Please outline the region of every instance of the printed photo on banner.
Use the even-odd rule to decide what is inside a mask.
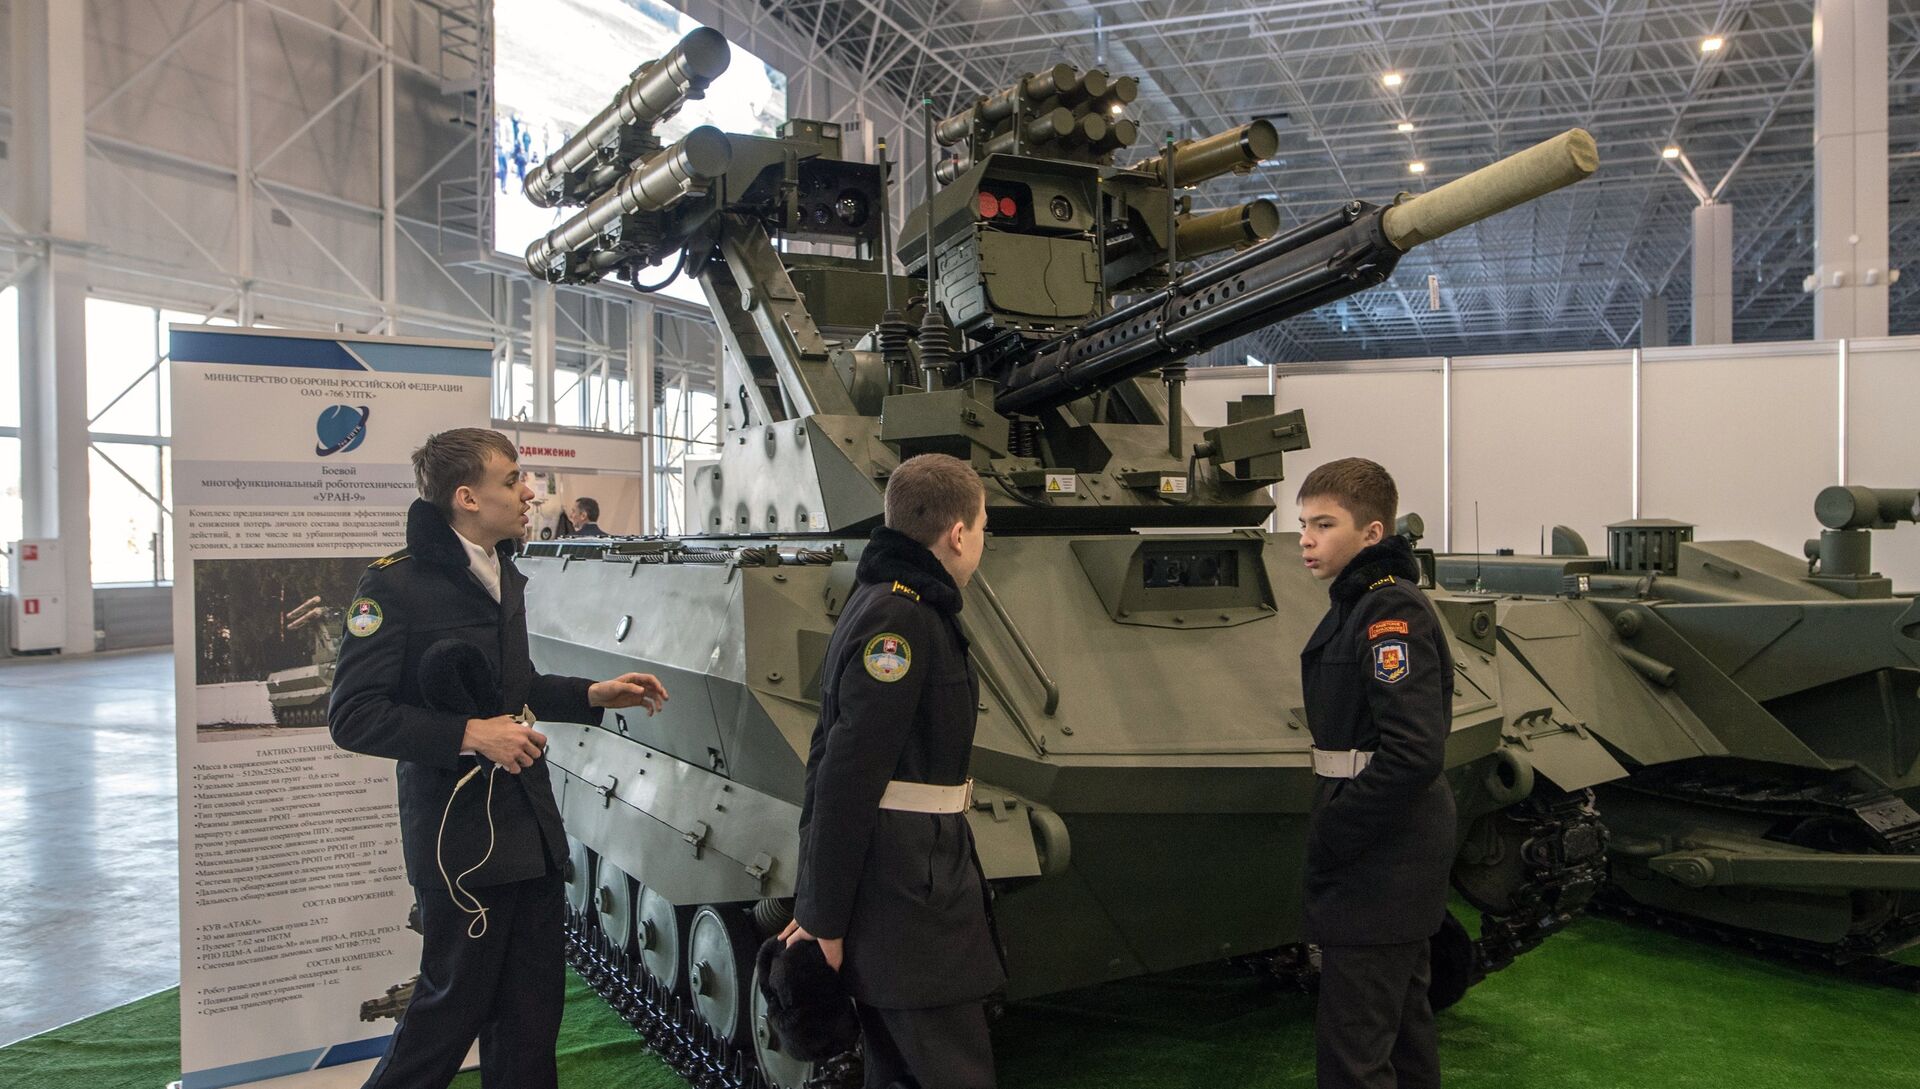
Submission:
[[[195,658],[197,741],[236,740],[323,729],[342,632],[378,623],[354,596],[355,586],[373,557],[324,557],[320,558],[200,560],[194,563],[194,613],[198,630]]]

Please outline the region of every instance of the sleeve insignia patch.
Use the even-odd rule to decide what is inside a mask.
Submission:
[[[1408,646],[1404,640],[1394,639],[1375,644],[1372,648],[1374,678],[1384,684],[1396,684],[1408,675],[1410,666]]]
[[[868,674],[876,680],[885,683],[893,683],[903,678],[909,671],[911,659],[910,646],[905,638],[895,633],[884,632],[870,639],[863,652],[863,663]]]
[[[921,594],[900,581],[896,581],[892,584],[891,592],[898,595],[905,596],[916,602],[921,601]]]
[[[1407,621],[1394,619],[1378,621],[1370,625],[1367,630],[1367,639],[1371,641],[1388,634],[1406,635],[1410,633]]]
[[[373,635],[383,623],[383,614],[379,605],[371,598],[361,597],[353,600],[348,609],[346,628],[349,634],[358,637],[367,637]]]

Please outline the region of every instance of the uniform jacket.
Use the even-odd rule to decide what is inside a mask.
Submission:
[[[470,575],[468,554],[439,509],[420,499],[408,510],[407,549],[373,563],[363,576],[347,617],[328,711],[334,742],[351,751],[396,760],[403,849],[410,884],[442,882],[435,851],[444,810],[458,780],[484,758],[460,755],[467,718],[515,713],[529,705],[539,719],[594,724],[602,714],[588,703],[589,680],[536,674],[530,660],[524,606],[525,577],[514,567],[509,546],[500,546],[501,600],[498,604]],[[481,860],[488,846],[487,777],[493,776],[492,814],[496,843],[486,864],[462,882],[471,889],[563,872],[568,851],[544,756],[519,774],[484,770],[461,791],[447,818],[443,851],[447,876],[454,877]],[[494,668],[500,691],[479,696],[485,704],[477,715],[430,709],[438,700],[428,698],[447,678],[422,678],[419,664],[430,646],[449,638],[477,645]]]
[[[795,917],[813,936],[846,939],[843,973],[856,1000],[883,1008],[926,1008],[983,999],[1005,980],[966,815],[881,811],[877,806],[889,779],[950,785],[966,781],[975,729],[978,686],[958,621],[962,598],[953,580],[929,550],[900,533],[881,527],[859,559],[857,585],[838,620],[823,663],[821,709],[810,747],[802,812]]]
[[[1330,608],[1301,655],[1307,718],[1316,748],[1373,751],[1372,763],[1353,779],[1319,778],[1309,824],[1305,907],[1308,938],[1321,944],[1362,945],[1408,942],[1430,938],[1443,918],[1456,837],[1456,805],[1443,773],[1446,740],[1450,731],[1454,667],[1449,644],[1426,596],[1418,587],[1419,571],[1407,541],[1393,536],[1360,552],[1330,585]]]

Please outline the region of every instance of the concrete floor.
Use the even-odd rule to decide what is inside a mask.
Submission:
[[[11,1042],[179,983],[175,714],[171,650],[119,653],[79,659],[14,659],[0,662],[0,858],[0,975],[13,999],[0,1004],[0,1043]]]

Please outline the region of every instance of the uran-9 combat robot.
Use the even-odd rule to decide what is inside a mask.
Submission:
[[[693,479],[686,536],[532,543],[527,550],[529,631],[540,668],[582,676],[640,668],[663,678],[674,700],[651,719],[612,713],[601,726],[543,723],[572,849],[573,957],[584,975],[696,1084],[796,1086],[835,1078],[787,1053],[758,1008],[751,950],[786,921],[798,854],[797,822],[824,652],[893,466],[922,451],[959,456],[985,479],[992,536],[961,616],[982,679],[970,819],[1010,966],[1012,999],[1227,958],[1302,966],[1300,882],[1312,777],[1295,656],[1325,607],[1325,591],[1300,565],[1293,535],[1263,533],[1287,452],[1308,446],[1307,420],[1264,397],[1241,398],[1222,427],[1195,428],[1181,408],[1185,360],[1227,340],[1382,283],[1410,248],[1590,175],[1598,163],[1592,138],[1576,129],[1425,194],[1379,206],[1356,200],[1290,226],[1266,200],[1206,212],[1190,206],[1207,182],[1273,156],[1279,135],[1264,119],[1117,166],[1139,132],[1126,116],[1137,82],[1060,64],[924,126],[928,171],[942,184],[895,226],[884,165],[850,159],[835,124],[796,119],[768,138],[697,128],[669,144],[653,128],[725,69],[725,39],[700,29],[648,66],[525,181],[534,204],[581,208],[528,248],[530,271],[556,284],[621,279],[647,290],[674,272],[699,280],[725,340],[722,456]],[[1455,926],[1443,934],[1455,981],[1505,963],[1576,913],[1602,880],[1603,838],[1584,786],[1534,779],[1513,752],[1485,604],[1441,601],[1461,663],[1447,771],[1466,830],[1499,815],[1493,846],[1474,861],[1502,909],[1485,917],[1477,947]]]

